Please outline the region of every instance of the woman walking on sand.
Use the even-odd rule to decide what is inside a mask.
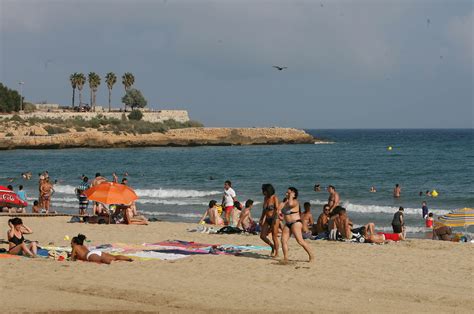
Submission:
[[[307,253],[309,257],[309,262],[311,262],[315,259],[312,251],[309,245],[303,238],[302,234],[302,230],[303,224],[299,213],[298,190],[293,187],[289,187],[287,191],[285,200],[281,203],[279,208],[280,210],[279,214],[281,219],[285,222],[281,238],[282,242],[282,246],[284,258],[284,263],[288,263],[288,241],[292,233],[293,234],[298,244],[304,248]]]
[[[275,191],[274,187],[270,184],[262,184],[262,194],[264,195],[263,208],[262,214],[259,223],[261,227],[260,238],[267,244],[272,247],[271,257],[278,257],[279,244],[278,235],[280,221],[277,214],[277,210],[279,203],[277,196],[275,195]],[[268,237],[270,233],[272,234],[273,244]]]

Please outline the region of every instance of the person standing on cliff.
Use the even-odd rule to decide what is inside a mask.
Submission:
[[[222,200],[222,207],[224,208],[225,214],[224,221],[226,226],[230,224],[230,219],[232,211],[234,207],[234,202],[238,201],[237,200],[236,193],[233,188],[232,190],[232,185],[231,181],[227,180],[224,184],[224,192]]]

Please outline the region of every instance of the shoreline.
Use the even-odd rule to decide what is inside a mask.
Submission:
[[[27,149],[53,149],[76,148],[116,148],[139,147],[184,147],[207,146],[227,146],[260,145],[301,144],[313,144],[317,142],[323,143],[304,131],[292,128],[189,128],[173,129],[163,133],[139,134],[115,134],[111,132],[99,131],[90,128],[85,132],[78,132],[71,130],[67,133],[48,135],[24,135],[34,133],[33,129],[39,126],[25,127],[12,136],[7,136],[5,132],[0,142],[0,150]]]
[[[132,263],[114,262],[111,266],[84,262],[57,261],[43,258],[0,259],[3,280],[1,300],[3,312],[90,311],[141,311],[184,312],[247,312],[252,313],[289,311],[316,312],[323,308],[330,312],[343,313],[351,312],[360,313],[398,313],[402,307],[406,312],[445,312],[468,313],[474,307],[472,275],[474,268],[469,258],[474,250],[472,244],[417,239],[382,245],[359,244],[327,241],[308,241],[316,256],[315,264],[306,263],[307,255],[292,237],[289,242],[291,262],[286,266],[268,257],[270,251],[256,251],[241,256],[225,255],[195,255],[176,260],[136,260]],[[200,234],[185,231],[197,225],[182,223],[154,222],[147,226],[69,224],[66,217],[52,217],[47,220],[24,218],[25,224],[32,228],[34,233],[25,237],[31,240],[37,240],[44,246],[53,241],[56,246],[68,246],[65,235],[72,237],[82,232],[91,240],[91,244],[122,243],[132,245],[170,240],[194,241],[198,243],[243,245],[264,245],[259,236]],[[5,229],[8,217],[0,217],[0,226]]]

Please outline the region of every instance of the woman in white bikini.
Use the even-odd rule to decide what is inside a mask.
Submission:
[[[293,187],[289,187],[287,191],[285,200],[280,204],[279,211],[279,217],[283,220],[285,224],[283,230],[281,238],[284,258],[284,263],[288,263],[288,241],[292,233],[293,234],[298,244],[302,246],[307,253],[309,257],[309,262],[311,262],[315,259],[312,251],[308,243],[303,239],[302,234],[302,230],[303,224],[299,212],[299,203],[297,199],[298,195],[298,190]]]
[[[86,246],[82,245],[87,236],[80,234],[71,240],[71,245],[72,249],[71,258],[72,261],[79,260],[91,262],[100,263],[111,264],[112,261],[128,261],[132,263],[133,259],[122,255],[113,255],[103,252],[96,250],[89,251]]]

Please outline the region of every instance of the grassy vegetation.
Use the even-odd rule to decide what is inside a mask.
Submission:
[[[194,121],[190,121],[182,123],[174,120],[169,120],[162,122],[154,122],[131,120],[110,118],[100,115],[89,120],[86,120],[80,117],[71,118],[64,120],[60,118],[43,118],[33,117],[26,119],[24,119],[17,115],[13,115],[10,119],[4,120],[18,123],[16,124],[24,125],[47,124],[45,130],[50,134],[54,134],[65,133],[72,128],[79,132],[84,132],[89,128],[101,131],[109,131],[115,134],[147,134],[159,132],[163,133],[170,129],[186,128],[193,127],[204,127],[201,123]]]

